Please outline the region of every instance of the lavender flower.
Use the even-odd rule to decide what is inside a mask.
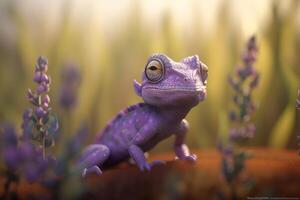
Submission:
[[[9,170],[14,171],[17,169],[19,162],[19,157],[17,148],[18,142],[17,134],[14,127],[10,124],[4,124],[2,127],[3,131],[1,140],[2,145],[1,146],[1,150],[3,158],[5,164]]]
[[[245,53],[242,56],[243,65],[237,68],[235,72],[235,76],[229,76],[228,81],[234,92],[232,99],[235,106],[235,108],[229,111],[229,118],[233,125],[229,131],[229,141],[227,145],[224,145],[221,143],[218,144],[218,149],[221,153],[222,160],[221,165],[222,174],[225,180],[229,183],[231,191],[231,199],[237,199],[236,189],[234,183],[243,169],[245,164],[245,160],[250,156],[247,152],[240,151],[237,149],[235,147],[237,141],[251,139],[254,135],[256,131],[256,127],[250,120],[251,116],[256,108],[252,100],[252,92],[257,86],[259,82],[259,75],[253,66],[256,60],[258,50],[255,37],[251,37],[248,42]]]
[[[46,73],[48,69],[48,63],[47,59],[43,57],[39,57],[36,64],[35,68],[35,72],[34,76],[33,81],[37,83],[37,87],[35,91],[29,89],[27,95],[29,101],[35,108],[26,110],[23,115],[23,122],[22,126],[23,132],[23,137],[27,139],[30,138],[37,141],[41,144],[43,152],[43,156],[45,159],[46,155],[45,150],[46,148],[54,145],[54,141],[57,136],[58,128],[58,122],[53,112],[51,112],[50,102],[50,98],[47,93],[50,89],[51,79]]]
[[[23,173],[26,179],[30,182],[36,181],[37,180],[46,174],[46,172],[52,168],[55,164],[56,163],[55,159],[51,156],[49,155],[45,157],[43,155],[43,150],[41,147],[37,147],[33,145],[30,141],[24,141],[19,147],[19,154],[21,159],[20,161],[21,163],[19,167],[19,171]]]
[[[12,124],[6,124],[2,126],[3,130],[1,141],[2,142],[1,149],[3,160],[6,166],[9,173],[7,174],[14,174],[15,177],[22,175],[24,175],[27,180],[31,182],[36,180],[39,178],[55,163],[53,158],[50,156],[43,157],[43,152],[41,148],[35,146],[28,140],[18,141],[17,134]]]
[[[77,100],[77,95],[81,79],[81,76],[79,71],[77,65],[73,64],[74,63],[70,63],[66,65],[65,65],[62,72],[62,78],[61,76],[62,83],[59,96],[60,104],[64,109],[69,110],[70,110],[76,106]]]
[[[253,90],[257,87],[259,80],[259,75],[253,66],[254,62],[256,61],[258,49],[256,44],[256,40],[253,35],[248,42],[246,50],[242,57],[243,65],[237,68],[235,77],[229,76],[228,81],[235,93],[233,97],[233,101],[236,106],[237,107],[229,112],[229,117],[231,121],[235,123],[239,127],[233,127],[230,131],[231,139],[237,140],[242,139],[247,139],[252,138],[255,132],[255,128],[254,124],[249,123],[250,118],[252,113],[256,110],[256,106],[254,104],[252,100],[252,94]]]
[[[19,164],[19,160],[20,156],[19,156],[17,148],[18,142],[17,134],[13,125],[8,123],[1,125],[0,130],[0,147],[1,157],[6,168],[4,172],[4,175],[6,179],[4,185],[3,190],[4,190],[0,197],[0,199],[7,199],[12,196],[14,196],[17,194],[13,191],[11,191],[10,187],[13,182],[18,183],[19,181],[19,177],[17,173],[16,172],[20,163]]]

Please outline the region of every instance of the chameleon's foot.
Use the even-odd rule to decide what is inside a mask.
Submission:
[[[101,169],[97,166],[95,166],[97,165],[93,166],[89,168],[84,168],[83,173],[82,171],[82,176],[83,178],[87,176],[88,174],[92,174],[94,173],[98,175],[99,177],[102,173]]]
[[[110,152],[109,148],[107,146],[100,144],[91,144],[93,145],[89,145],[83,152],[81,156],[77,162],[76,166],[76,170],[80,170],[78,171],[81,172],[83,178],[84,177],[88,174],[92,173],[96,173],[98,175],[102,174],[102,172],[98,166],[99,165],[100,167],[102,163],[103,164],[109,156]]]
[[[138,166],[141,172],[142,171],[146,171],[144,170],[149,171],[150,171],[152,166],[148,163],[146,161],[145,163],[138,165]]]
[[[179,158],[178,158],[176,155],[175,160],[185,160],[195,162],[197,159],[197,155],[193,154],[189,154],[191,155],[183,156]]]
[[[162,165],[166,164],[166,162],[164,161],[158,160],[154,160],[156,161],[152,161],[150,164],[146,162],[143,164],[139,165],[140,170],[142,171],[146,170],[149,171],[151,170],[153,166]]]
[[[195,154],[191,154],[187,146],[188,145],[182,144],[180,145],[176,145],[175,148],[175,152],[177,156],[176,158],[175,156],[175,160],[179,160],[178,159],[182,160],[186,160],[194,162],[197,160],[197,156]]]
[[[159,160],[155,160],[150,163],[151,168],[154,166],[161,165],[165,165],[166,163],[166,161]]]
[[[136,164],[134,160],[130,157],[128,160],[128,163],[132,165],[135,165]],[[147,152],[145,152],[144,155],[146,159],[149,158],[149,153]]]

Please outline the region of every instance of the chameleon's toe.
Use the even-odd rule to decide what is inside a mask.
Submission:
[[[151,167],[158,165],[165,165],[166,163],[166,161],[160,160],[156,160],[152,161],[150,165],[151,165]]]
[[[197,159],[197,155],[193,154],[192,154],[185,156],[181,158],[178,158],[176,155],[175,160],[180,160],[178,159],[182,160],[185,160],[195,162]]]
[[[84,168],[82,172],[82,176],[83,178],[87,176],[88,174],[92,174],[94,173],[99,176],[103,173],[102,172],[101,170],[98,166],[94,165],[96,166],[93,166],[89,168]]]
[[[197,155],[193,154],[187,156],[183,159],[194,162],[197,160]]]
[[[151,170],[151,165],[149,163],[145,162],[145,163],[139,166],[139,167],[141,171],[146,171],[144,170],[149,171]]]

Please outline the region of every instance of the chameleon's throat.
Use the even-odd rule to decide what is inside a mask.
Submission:
[[[175,123],[179,122],[186,117],[186,116],[192,107],[188,106],[174,106],[168,105],[170,106],[161,106],[157,107],[158,112],[160,113],[167,122],[171,123]]]

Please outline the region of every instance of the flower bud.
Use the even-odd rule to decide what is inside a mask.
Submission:
[[[42,107],[39,107],[35,110],[35,114],[38,115],[36,116],[40,118],[44,116],[45,114],[45,112]]]
[[[48,83],[49,79],[47,75],[46,74],[42,74],[41,77],[41,81]]]
[[[37,93],[40,94],[41,94],[46,91],[46,89],[43,84],[39,84],[37,88]]]
[[[34,81],[38,83],[41,81],[41,72],[37,71],[36,71],[34,75]]]
[[[43,107],[46,109],[50,108],[49,107],[49,104],[47,103],[43,103]]]
[[[26,121],[30,120],[30,119],[32,116],[32,110],[30,109],[28,109],[24,111],[23,116],[23,120]]]
[[[49,104],[50,103],[50,99],[49,95],[45,95],[43,102]]]
[[[27,95],[28,99],[30,100],[34,99],[34,95],[32,91],[29,89],[28,88]]]
[[[45,57],[41,56],[38,58],[38,59],[37,63],[39,67],[40,70],[46,72],[48,68],[48,61]]]

